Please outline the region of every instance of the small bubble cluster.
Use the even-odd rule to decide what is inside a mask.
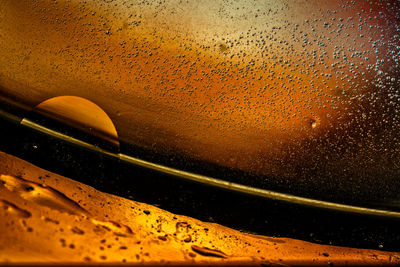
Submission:
[[[289,179],[311,183],[322,180],[330,186],[337,187],[337,180],[346,181],[338,185],[342,188],[351,188],[360,181],[371,183],[370,190],[389,192],[375,177],[388,182],[399,175],[400,158],[399,103],[400,18],[398,1],[256,1],[240,2],[231,0],[211,1],[94,1],[40,2],[28,1],[4,5],[9,11],[0,22],[0,34],[8,37],[7,41],[0,41],[0,64],[1,90],[17,99],[25,98],[25,102],[39,102],[56,95],[73,95],[89,99],[104,109],[113,121],[122,141],[161,153],[172,151],[187,156],[257,174],[262,178]],[[20,84],[28,85],[34,94],[22,90]]]

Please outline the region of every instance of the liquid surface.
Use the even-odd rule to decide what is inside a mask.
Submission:
[[[399,265],[400,253],[374,250],[321,245],[288,238],[277,238],[247,234],[213,223],[207,223],[185,216],[174,214],[150,205],[130,200],[101,192],[89,186],[44,170],[0,151],[0,171],[2,182],[0,186],[0,264],[45,264],[49,262],[58,264],[107,263],[117,265],[121,263],[159,265],[236,265],[255,266],[270,265],[274,266],[299,265],[325,265],[330,262],[337,266],[347,265],[378,266]],[[39,187],[51,190],[52,194],[43,192],[46,198],[63,205],[47,205],[35,198],[24,197],[17,188],[26,188],[27,185],[35,188],[32,193]],[[65,212],[65,207],[76,213]],[[81,215],[82,206],[87,211]]]

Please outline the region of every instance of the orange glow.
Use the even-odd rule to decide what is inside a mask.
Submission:
[[[177,215],[147,204],[133,201],[101,192],[89,186],[44,170],[12,156],[0,152],[0,239],[0,263],[24,265],[62,264],[113,264],[162,265],[166,264],[191,266],[196,265],[244,265],[257,266],[270,264],[280,266],[325,266],[329,264],[336,266],[384,266],[400,264],[400,253],[322,245],[287,238],[278,238],[248,234],[213,223],[204,222],[185,216]]]
[[[104,111],[98,106],[92,102],[82,98],[73,96],[61,96],[59,97],[51,98],[37,105],[34,110],[45,115],[70,125],[81,129],[93,135],[98,136],[117,145],[118,145],[118,135],[112,121]]]
[[[8,95],[32,107],[51,97],[62,95],[74,95],[95,102],[109,115],[116,127],[121,141],[158,150],[168,148],[188,156],[232,167],[269,174],[281,170],[281,166],[268,166],[270,159],[284,159],[284,148],[302,146],[301,142],[328,135],[341,134],[341,127],[350,121],[357,107],[351,99],[372,89],[367,81],[375,74],[362,70],[364,58],[373,63],[378,57],[370,47],[368,37],[377,39],[381,32],[364,27],[361,33],[350,19],[365,6],[355,6],[351,9],[343,9],[333,1],[321,1],[317,3],[292,3],[293,7],[287,7],[284,2],[274,1],[261,3],[260,10],[283,10],[276,14],[250,14],[255,7],[245,5],[238,11],[232,7],[231,13],[233,18],[225,17],[215,4],[208,2],[199,7],[194,1],[180,11],[174,9],[174,4],[166,4],[165,11],[151,5],[147,7],[131,7],[126,3],[114,4],[91,2],[85,4],[73,1],[26,1],[5,1],[2,6],[6,9],[0,27],[9,40],[0,42],[2,86]],[[360,49],[367,53],[362,57],[350,57],[351,52]],[[330,15],[323,15],[318,8],[341,11]],[[371,18],[370,25],[384,25],[384,20]],[[351,64],[358,68],[356,75]],[[377,14],[380,10],[371,11]]]

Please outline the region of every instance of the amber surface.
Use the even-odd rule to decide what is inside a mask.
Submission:
[[[105,140],[117,146],[119,145],[118,136],[114,124],[108,116],[102,109],[92,102],[85,99],[74,96],[61,96],[49,99],[41,103],[35,107],[35,111],[40,114],[42,114],[51,118],[79,129],[85,132]]]
[[[246,234],[214,223],[207,223],[188,217],[174,214],[150,205],[125,199],[98,191],[91,187],[70,179],[44,170],[5,153],[0,153],[0,264],[20,264],[111,263],[115,264],[123,262],[152,265],[174,264],[179,265],[203,265],[207,264],[238,265],[253,265],[272,264],[272,266],[320,265],[325,266],[329,264],[336,266],[349,265],[398,265],[400,261],[400,253],[322,245],[286,238],[276,238]]]
[[[308,179],[331,176],[331,180],[342,179],[368,182],[378,175],[384,179],[398,175],[398,137],[398,103],[397,99],[399,54],[398,25],[398,2],[336,1],[260,1],[242,3],[231,1],[170,1],[161,3],[149,1],[17,1],[7,0],[1,2],[0,23],[0,92],[2,97],[32,107],[52,97],[70,95],[86,98],[103,108],[115,124],[120,140],[162,153],[172,150],[189,157],[281,179]]]

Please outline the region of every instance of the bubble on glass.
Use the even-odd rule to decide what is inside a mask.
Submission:
[[[362,194],[350,188],[364,183],[365,191],[394,196],[400,164],[399,129],[399,64],[400,48],[399,3],[395,1],[288,1],[254,1],[248,2],[226,1],[173,1],[164,2],[146,1],[78,2],[35,2],[25,5],[10,0],[3,4],[6,11],[0,23],[0,34],[7,37],[7,41],[0,41],[1,91],[12,97],[32,105],[58,95],[73,95],[90,100],[106,110],[116,127],[121,142],[165,155],[173,153],[185,157],[188,169],[193,159],[254,174],[260,183],[271,183],[282,189],[286,183],[301,183],[306,186],[320,185],[330,191],[339,187],[347,193]],[[247,184],[247,178],[231,178]]]

